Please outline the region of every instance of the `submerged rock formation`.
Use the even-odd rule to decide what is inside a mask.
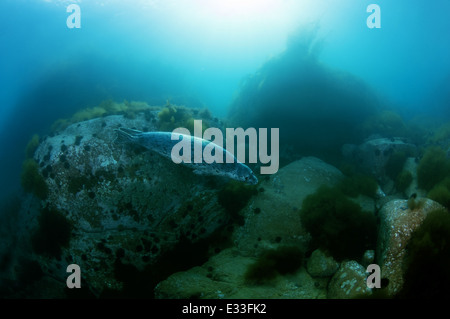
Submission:
[[[322,299],[326,297],[326,289],[327,279],[321,278],[314,278],[309,275],[305,268],[301,268],[296,272],[287,276],[278,276],[268,284],[264,285],[249,285],[245,280],[245,273],[249,265],[255,262],[255,258],[242,256],[237,249],[231,248],[225,250],[212,258],[206,263],[199,267],[195,267],[184,272],[179,272],[172,275],[165,280],[158,284],[155,290],[155,297],[164,299],[168,298],[185,299],[195,298],[206,299],[246,299],[250,298],[269,299]]]
[[[371,295],[372,291],[371,289],[367,287],[366,278],[367,276],[366,269],[354,260],[342,262],[339,270],[335,273],[330,282],[328,288],[327,298],[336,299],[343,299],[358,298]]]
[[[304,199],[324,185],[341,187],[348,180],[338,169],[315,157],[304,157],[283,167],[275,175],[259,176],[260,183],[255,187],[214,177],[197,176],[188,168],[180,166],[146,149],[117,141],[115,129],[124,127],[147,131],[160,130],[159,109],[142,109],[129,116],[120,114],[98,117],[61,127],[57,133],[43,138],[28,160],[33,161],[33,174],[39,174],[46,186],[44,197],[27,196],[14,222],[17,233],[0,246],[0,270],[8,276],[0,276],[0,282],[11,286],[11,278],[24,282],[31,279],[23,273],[31,271],[33,284],[27,288],[30,293],[36,286],[48,288],[43,295],[53,297],[66,295],[67,264],[80,265],[83,281],[82,286],[98,297],[127,295],[143,297],[173,298],[348,298],[372,295],[366,284],[365,266],[377,262],[382,268],[382,277],[388,280],[387,291],[392,297],[401,289],[403,281],[402,262],[409,237],[430,211],[441,206],[431,200],[421,199],[409,205],[406,200],[392,200],[395,196],[375,197],[361,195],[350,199],[372,214],[384,203],[379,213],[380,223],[376,262],[372,253],[337,262],[314,243],[302,224],[300,213]],[[357,148],[381,175],[388,165],[389,157],[398,152],[415,152],[415,147],[401,141],[383,139]],[[260,282],[249,280],[262,274],[251,267],[260,263],[263,267],[274,267]],[[414,159],[410,157],[403,169],[415,171]],[[2,234],[8,231],[6,225],[14,220],[8,219],[0,229]],[[167,118],[169,122],[177,111],[169,108]],[[220,127],[220,123],[208,116],[211,126]],[[190,118],[184,115],[176,123],[186,123]],[[14,245],[15,253],[9,253],[6,246]]]
[[[308,260],[307,265],[307,270],[310,275],[314,277],[331,277],[339,268],[339,263],[335,261],[333,257],[327,255],[319,249],[315,249]]]
[[[304,157],[280,169],[278,173],[270,176],[259,184],[260,192],[242,212],[245,217],[245,225],[236,230],[233,236],[234,241],[239,249],[246,254],[254,255],[262,249],[269,248],[282,244],[295,245],[301,247],[307,247],[310,239],[309,234],[302,228],[299,211],[305,197],[313,193],[322,185],[334,185],[343,179],[343,174],[336,168],[315,157]]]
[[[299,212],[304,198],[313,193],[322,185],[334,185],[343,179],[343,174],[336,168],[315,157],[305,157],[282,168],[275,174],[261,181],[258,187],[259,193],[251,199],[246,207],[240,213],[244,218],[243,225],[236,227],[232,235],[233,247],[227,249],[212,258],[200,267],[196,267],[184,272],[175,273],[157,285],[155,294],[156,298],[190,298],[194,296],[200,298],[326,298],[326,289],[328,281],[339,265],[335,262],[327,272],[315,277],[306,270],[306,263],[302,263],[298,269],[284,275],[275,271],[274,277],[268,278],[269,282],[262,284],[249,283],[246,279],[246,274],[249,270],[249,266],[258,262],[259,258],[267,252],[279,249],[283,253],[285,247],[293,248],[302,253],[308,249],[310,241],[310,235],[302,228]],[[281,252],[279,258],[286,258],[286,263],[292,263],[291,257],[302,258],[302,256],[283,257]],[[271,276],[263,270],[262,276]],[[273,260],[269,260],[269,269]],[[265,267],[264,261],[261,267]]]
[[[101,295],[103,291],[122,291],[126,280],[117,274],[125,269],[137,273],[147,271],[169,252],[183,245],[186,254],[189,247],[207,238],[228,221],[229,217],[217,200],[216,190],[227,181],[196,175],[188,168],[177,165],[155,153],[139,147],[117,142],[115,128],[124,127],[147,131],[158,130],[158,110],[148,110],[134,114],[132,118],[122,115],[112,115],[75,123],[42,141],[34,154],[34,159],[39,166],[39,172],[43,177],[48,188],[48,194],[29,225],[33,252],[44,273],[65,284],[67,276],[66,267],[73,262],[81,267],[83,281],[95,295]],[[175,271],[183,262],[166,267],[166,271]],[[158,280],[158,275],[149,280]]]
[[[416,146],[407,142],[401,138],[374,138],[376,139],[371,139],[359,145],[346,144],[342,147],[342,151],[345,158],[351,162],[356,164],[368,174],[375,176],[381,180],[385,180],[387,176],[387,166],[390,160],[394,160],[393,157],[397,155],[402,155],[403,159],[403,163],[409,157],[413,157],[417,155]],[[398,163],[402,161],[399,157]]]
[[[388,282],[386,289],[389,296],[394,296],[400,291],[403,285],[403,278],[405,270],[402,265],[406,252],[407,246],[412,234],[421,224],[429,212],[438,209],[442,209],[441,205],[429,199],[424,198],[416,199],[413,198],[409,200],[393,200],[384,205],[379,213],[380,219],[379,233],[377,245],[376,262],[381,268],[381,274]]]

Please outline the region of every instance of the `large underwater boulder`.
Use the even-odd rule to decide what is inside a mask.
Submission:
[[[41,298],[45,296],[49,298],[60,296],[65,287],[49,276],[38,284],[35,282],[42,278],[39,264],[33,258],[31,254],[30,232],[33,226],[36,222],[36,216],[35,212],[39,211],[40,205],[40,200],[31,195],[27,195],[22,198],[18,197],[10,198],[0,206],[0,298]]]
[[[406,161],[403,168],[404,172],[407,172],[411,177],[411,181],[409,185],[404,191],[406,197],[414,196],[414,195],[422,197],[426,197],[427,193],[426,191],[418,187],[418,180],[417,171],[418,163],[417,158],[409,157]]]
[[[282,168],[275,174],[262,179],[258,187],[259,191],[240,212],[244,219],[243,224],[235,228],[231,236],[233,246],[212,257],[203,265],[184,272],[179,272],[170,276],[156,286],[155,293],[156,298],[305,298],[325,298],[327,283],[333,272],[337,270],[338,264],[334,263],[325,275],[322,271],[322,276],[313,277],[303,265],[291,274],[285,276],[279,275],[268,285],[257,285],[246,283],[245,274],[251,264],[255,263],[261,255],[267,252],[288,247],[294,247],[300,251],[306,251],[309,247],[311,237],[302,226],[299,212],[304,198],[313,193],[322,185],[334,185],[343,179],[344,175],[336,168],[315,157],[305,157]],[[290,262],[290,257],[284,257]]]
[[[393,200],[384,205],[379,213],[380,220],[378,240],[377,242],[376,263],[380,266],[382,278],[387,279],[386,293],[390,296],[396,295],[402,288],[404,281],[404,268],[402,264],[407,251],[407,246],[413,232],[419,227],[430,212],[443,207],[438,203],[426,198],[420,198],[407,200]]]
[[[360,145],[348,144],[343,145],[341,151],[345,159],[366,174],[375,177],[386,194],[390,194],[398,192],[404,192],[411,195],[413,191],[417,191],[417,179],[414,164],[415,159],[418,154],[417,146],[402,138],[383,138],[378,137],[370,138]],[[407,176],[410,180],[411,185],[405,184],[405,179],[400,176]]]
[[[359,145],[346,144],[342,147],[342,151],[345,158],[356,164],[368,174],[382,178],[386,176],[386,165],[391,157],[396,153],[404,153],[405,157],[413,157],[417,155],[417,150],[415,145],[407,142],[402,138],[373,138],[375,139],[370,139]]]
[[[319,249],[315,249],[312,253],[310,257],[307,262],[307,270],[310,275],[314,277],[331,277],[339,268],[339,263],[331,256],[329,256]]]
[[[103,291],[122,291],[128,274],[137,275],[144,272],[152,273],[150,269],[168,252],[180,249],[188,255],[190,246],[208,237],[227,222],[228,216],[217,200],[214,178],[195,175],[192,171],[143,148],[116,141],[116,128],[123,127],[147,131],[158,130],[158,110],[149,110],[135,114],[132,118],[122,115],[112,115],[75,123],[41,142],[33,156],[48,187],[48,195],[43,202],[41,212],[30,225],[35,255],[44,273],[65,284],[67,276],[66,266],[73,263],[80,266],[84,282],[95,295],[101,295]],[[177,264],[171,265],[146,278],[150,295],[152,281],[177,268]],[[191,260],[182,260],[179,264],[196,262]]]
[[[309,275],[305,268],[301,268],[296,272],[287,276],[277,276],[270,284],[262,285],[249,285],[245,280],[245,274],[249,266],[255,262],[255,258],[246,256],[242,256],[238,250],[234,248],[229,248],[214,256],[206,263],[199,267],[195,267],[184,272],[179,272],[172,275],[168,278],[157,285],[155,289],[155,297],[159,299],[175,298],[180,299],[246,299],[250,298],[265,299],[322,299],[326,297],[326,286],[327,280],[322,278],[314,278]]]
[[[245,254],[254,255],[264,249],[271,248],[278,245],[294,245],[306,248],[310,240],[310,235],[302,226],[299,212],[304,198],[313,193],[322,185],[332,186],[342,180],[344,176],[338,169],[315,157],[305,157],[282,168],[275,174],[262,181],[259,186],[261,192],[251,200],[248,206],[241,212],[245,218],[245,224],[234,232],[233,237],[238,248]]]
[[[367,274],[365,268],[357,262],[352,260],[342,262],[339,269],[332,278],[328,286],[327,298],[336,299],[343,299],[360,298],[364,296],[371,296],[372,290],[367,285]]]

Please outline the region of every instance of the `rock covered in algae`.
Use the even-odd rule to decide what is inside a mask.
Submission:
[[[48,209],[60,213],[72,226],[70,244],[61,248],[61,254],[58,258],[39,253],[37,257],[45,273],[64,282],[67,277],[66,269],[68,262],[80,265],[83,279],[96,294],[100,294],[104,289],[121,290],[124,284],[116,276],[118,263],[131,265],[140,271],[157,262],[162,255],[181,243],[194,243],[209,236],[226,222],[228,217],[217,201],[216,195],[209,179],[192,173],[190,169],[177,165],[153,152],[131,145],[116,142],[116,128],[125,127],[145,131],[158,131],[158,111],[150,110],[137,113],[132,119],[121,115],[112,115],[72,124],[58,133],[42,141],[36,151],[34,157],[49,188],[48,197],[44,203]]]
[[[294,245],[300,247],[307,247],[311,237],[301,225],[299,210],[305,197],[315,192],[320,185],[334,185],[343,179],[343,174],[336,168],[315,157],[305,157],[282,168],[277,173],[260,182],[258,196],[254,197],[243,211],[245,218],[245,224],[234,232],[234,240],[241,251],[252,256],[261,250],[282,244]]]
[[[393,200],[385,204],[379,212],[380,221],[377,245],[377,263],[381,268],[381,276],[388,280],[387,291],[388,295],[393,296],[400,291],[403,286],[403,270],[402,265],[406,250],[407,245],[411,237],[412,232],[419,227],[429,212],[443,207],[438,203],[426,198],[409,199],[409,205],[407,200]],[[414,201],[414,206],[410,203]]]
[[[339,263],[332,257],[327,255],[319,249],[315,249],[308,260],[307,265],[307,270],[310,275],[314,277],[331,277],[339,268]]]
[[[292,273],[275,275],[269,282],[260,284],[248,283],[245,275],[250,265],[257,261],[259,256],[265,251],[287,246],[297,248],[301,251],[306,251],[310,241],[310,235],[302,228],[299,212],[303,200],[306,196],[315,192],[320,185],[335,185],[343,178],[343,174],[336,168],[315,157],[305,157],[282,168],[275,174],[262,181],[258,186],[258,194],[252,197],[240,213],[244,216],[244,224],[239,226],[234,229],[232,236],[234,246],[223,251],[217,255],[210,258],[206,263],[199,267],[195,267],[187,271],[174,274],[158,284],[155,290],[155,297],[160,298],[297,298],[303,299],[326,298],[326,289],[329,277],[313,277],[303,265]],[[327,275],[331,276],[336,265],[334,263]]]
[[[363,169],[366,174],[377,176],[378,179],[386,179],[386,166],[391,157],[395,154],[403,153],[407,157],[415,156],[417,152],[416,146],[408,142],[401,138],[373,138],[375,139],[370,139],[359,145],[345,144],[342,148],[343,155],[350,161],[355,163]]]
[[[250,265],[256,260],[251,257],[243,256],[236,248],[229,248],[214,256],[206,263],[201,266],[192,268],[184,272],[179,272],[172,275],[157,285],[155,289],[155,297],[159,299],[171,298],[182,299],[245,299],[249,298],[268,299],[323,299],[326,295],[326,280],[312,278],[303,267],[296,272],[287,276],[278,276],[268,284],[260,285],[248,285],[245,280],[245,273],[249,265]]]
[[[332,278],[329,284],[327,297],[333,299],[348,299],[371,295],[372,291],[367,286],[367,278],[366,269],[354,260],[342,262],[339,269]]]

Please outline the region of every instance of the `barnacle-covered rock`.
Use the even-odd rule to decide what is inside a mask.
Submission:
[[[334,275],[329,283],[327,297],[333,299],[346,299],[357,298],[365,296],[370,296],[372,292],[370,288],[367,287],[367,278],[366,269],[354,260],[352,260],[342,262],[338,271]]]
[[[354,163],[360,167],[365,173],[377,177],[380,181],[385,181],[389,178],[394,180],[396,176],[389,176],[390,171],[395,171],[395,166],[399,166],[400,171],[407,158],[416,156],[417,151],[416,146],[408,142],[402,138],[373,138],[375,139],[370,139],[360,145],[355,145],[347,144],[342,147],[342,153],[349,161]]]
[[[245,280],[245,274],[249,266],[255,262],[255,258],[244,256],[235,248],[229,248],[214,256],[206,263],[199,267],[194,267],[184,272],[179,272],[172,275],[157,285],[155,289],[155,297],[159,299],[173,298],[180,299],[246,299],[250,298],[267,299],[322,299],[326,297],[326,280],[312,278],[308,273],[305,268],[301,268],[297,271],[287,276],[277,276],[270,284],[256,285],[249,285]]]
[[[234,240],[241,251],[245,254],[254,255],[262,250],[280,245],[292,245],[305,248],[309,244],[310,236],[302,226],[299,212],[304,198],[313,193],[322,185],[334,185],[343,179],[344,175],[336,168],[315,157],[305,157],[282,168],[275,174],[270,176],[259,184],[259,194],[251,200],[241,213],[245,216],[245,223],[234,232]]]
[[[275,272],[270,284],[257,282],[248,282],[246,274],[250,265],[254,264],[264,252],[286,246],[302,252],[308,249],[310,242],[310,236],[301,224],[299,210],[305,197],[313,193],[322,185],[334,185],[344,178],[343,174],[336,168],[315,157],[305,157],[290,164],[280,169],[277,173],[262,180],[258,187],[258,193],[251,198],[239,214],[244,217],[243,224],[235,228],[232,235],[234,246],[212,257],[200,267],[195,267],[183,272],[175,273],[157,285],[155,292],[155,298],[301,298],[310,299],[326,297],[327,277],[313,277],[303,265],[291,273],[281,274]],[[337,268],[334,263],[327,273],[330,277]],[[289,263],[293,263],[289,256],[285,256]],[[268,260],[269,266],[273,260]]]
[[[227,222],[228,216],[217,200],[216,190],[222,182],[210,177],[196,175],[188,168],[177,165],[155,153],[139,147],[116,141],[117,134],[114,129],[124,127],[147,131],[158,130],[158,110],[150,109],[138,112],[132,117],[121,115],[111,115],[72,124],[56,134],[43,140],[33,156],[48,187],[48,195],[43,204],[47,210],[58,216],[55,228],[61,222],[67,223],[71,233],[70,241],[60,248],[59,254],[46,254],[45,249],[34,251],[44,272],[65,283],[67,277],[66,268],[68,264],[74,263],[80,266],[84,282],[97,296],[107,289],[120,292],[124,284],[124,279],[118,275],[121,265],[130,265],[137,273],[145,271],[178,245],[184,245],[186,251],[190,245],[208,237]],[[37,234],[43,226],[36,222],[31,229]],[[220,123],[210,123],[216,126]]]
[[[307,270],[310,275],[314,277],[330,277],[337,271],[339,267],[339,263],[332,257],[327,255],[319,249],[315,249],[312,253],[310,257],[307,262]]]
[[[393,296],[401,290],[403,283],[404,270],[402,267],[403,260],[406,253],[406,249],[412,233],[423,221],[429,212],[443,207],[436,202],[426,198],[413,198],[409,200],[393,200],[384,205],[379,213],[380,221],[377,245],[377,263],[381,268],[381,274],[383,279],[388,283],[386,288],[388,295]]]

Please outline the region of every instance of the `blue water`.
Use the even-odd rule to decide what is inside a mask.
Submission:
[[[237,114],[243,122],[247,119],[251,125],[277,123],[283,142],[291,143],[301,155],[328,155],[335,160],[343,143],[357,143],[368,136],[357,136],[355,127],[377,111],[392,110],[405,120],[420,124],[434,123],[419,133],[424,135],[450,120],[450,1],[328,0],[100,0],[71,1],[58,0],[0,0],[0,199],[21,191],[20,175],[26,144],[34,134],[47,135],[53,122],[61,118],[68,118],[78,110],[98,105],[105,100],[124,101],[144,101],[151,105],[163,106],[168,101],[173,104],[202,109],[207,107],[215,117],[227,120]],[[368,28],[366,7],[375,2],[381,9],[381,28]],[[81,10],[81,28],[68,28],[66,7],[75,2]],[[300,105],[308,105],[312,110],[301,109]],[[296,93],[297,87],[309,89]],[[308,39],[303,47],[301,39]]]
[[[0,5],[0,95],[1,163],[3,192],[15,188],[24,146],[33,133],[43,133],[54,120],[68,116],[78,109],[95,105],[105,99],[124,100],[142,100],[155,105],[162,105],[168,99],[177,104],[184,104],[195,107],[207,107],[217,116],[224,117],[242,78],[255,72],[265,62],[284,51],[288,37],[300,28],[314,24],[320,25],[318,37],[322,42],[320,60],[326,65],[352,73],[373,87],[377,93],[408,117],[427,112],[449,115],[448,94],[450,68],[449,1],[401,3],[381,0],[377,2],[381,9],[381,29],[369,29],[366,24],[368,1],[295,1],[291,0],[243,1],[202,1],[198,0],[170,1],[88,1],[81,3],[81,29],[69,29],[66,25],[68,1],[20,0],[3,0]]]

